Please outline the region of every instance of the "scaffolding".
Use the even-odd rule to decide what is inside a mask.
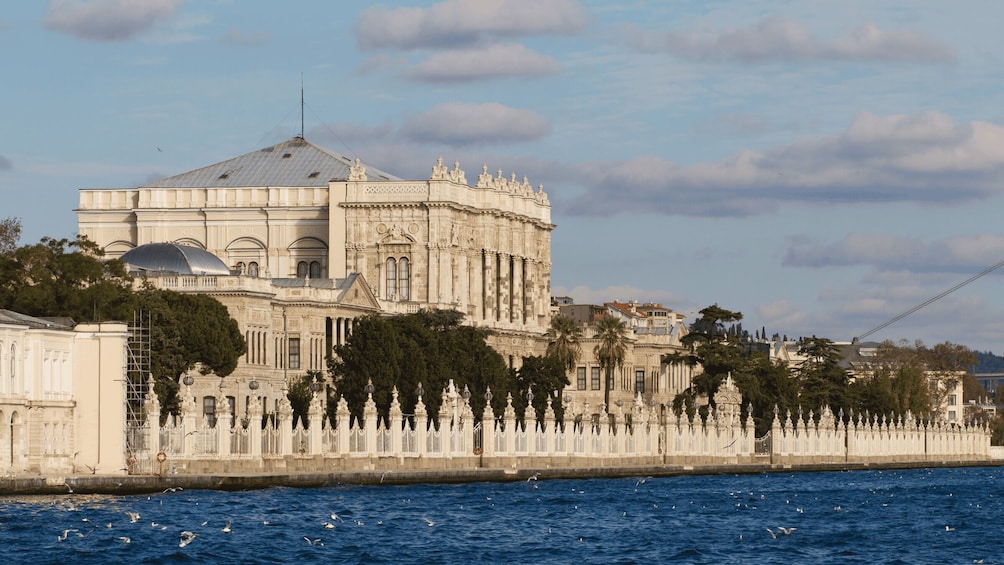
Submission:
[[[126,402],[126,444],[127,452],[131,453],[145,448],[146,433],[142,433],[145,425],[144,402],[148,387],[147,379],[151,372],[151,337],[152,317],[150,313],[142,311],[133,313],[133,319],[129,327]]]

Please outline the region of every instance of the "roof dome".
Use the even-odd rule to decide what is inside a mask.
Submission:
[[[121,255],[120,260],[125,263],[129,272],[143,271],[154,272],[168,272],[183,275],[230,275],[230,270],[224,262],[211,253],[200,248],[170,243],[151,243],[138,246]]]

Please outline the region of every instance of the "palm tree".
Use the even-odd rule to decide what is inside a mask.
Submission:
[[[596,322],[596,337],[600,342],[594,347],[594,353],[599,363],[601,368],[605,369],[604,398],[604,404],[609,408],[610,383],[613,378],[614,370],[622,365],[626,356],[627,344],[627,327],[624,321],[611,315],[605,315]]]
[[[573,318],[560,315],[552,318],[548,333],[549,341],[546,352],[547,356],[556,358],[566,368],[566,372],[572,372],[575,368],[581,353],[580,340],[582,336],[582,328]]]

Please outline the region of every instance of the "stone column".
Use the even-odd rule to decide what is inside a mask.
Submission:
[[[377,413],[375,403],[372,396],[372,392],[370,392],[364,405],[363,414],[363,423],[366,455],[371,456],[376,456],[376,451]]]
[[[230,407],[227,403],[225,394],[221,388],[218,394],[216,402],[217,408],[216,426],[217,448],[217,454],[220,459],[225,459],[229,458],[231,450],[231,440],[232,430],[231,426],[232,418],[230,414],[226,413],[221,417],[218,408],[223,406]]]
[[[532,402],[528,402],[524,415],[524,427],[527,437],[527,449],[528,455],[532,456],[536,455],[537,448],[536,443],[538,429],[537,428],[537,421],[535,409],[532,404]]]
[[[335,422],[339,454],[349,455],[351,451],[349,445],[351,418],[347,402],[343,396],[340,396],[336,409]]]
[[[154,388],[155,383],[152,374],[149,374],[147,382],[148,388],[145,398],[145,402],[147,434],[147,443],[146,441],[147,452],[155,455],[161,451],[160,444],[160,420],[161,408],[160,403]]]
[[[396,457],[400,457],[403,451],[402,442],[403,444],[402,435],[403,416],[399,400],[399,393],[396,385],[392,391],[392,401],[389,412],[388,424],[391,432],[391,439],[390,454]]]
[[[496,280],[495,272],[496,266],[496,253],[484,250],[482,258],[482,285],[481,283],[483,301],[482,310],[483,314],[482,319],[494,322],[496,319]]]
[[[248,429],[248,433],[250,445],[250,456],[261,463],[262,449],[262,422],[263,406],[264,398],[259,396],[254,399],[251,403],[248,416],[249,420]]]
[[[491,402],[490,386],[486,392],[486,407],[482,416],[482,452],[485,457],[495,457],[495,436],[496,432],[495,423],[495,418]]]
[[[185,385],[185,389],[182,402],[182,424],[184,436],[183,443],[183,454],[186,459],[190,458],[194,455],[195,447],[195,435],[198,430],[197,425],[196,404],[190,385]]]
[[[455,428],[455,423],[451,419],[453,408],[450,403],[450,399],[447,390],[443,389],[441,397],[441,402],[438,415],[440,439],[440,451],[446,458],[452,458],[453,447],[452,444],[452,435]]]
[[[427,411],[420,393],[415,408],[415,439],[417,452],[420,458],[426,456],[427,450],[428,424]],[[419,390],[421,390],[421,384],[419,384]]]
[[[321,396],[318,392],[314,392],[310,401],[308,411],[308,417],[309,425],[308,429],[309,437],[309,453],[312,455],[319,455],[323,454],[322,426],[323,412],[323,406],[321,400]]]
[[[513,406],[511,393],[507,393],[507,405],[504,411],[506,455],[512,456],[515,455],[516,425],[515,411]]]
[[[553,455],[555,451],[555,447],[557,431],[556,427],[555,416],[552,406],[552,400],[549,396],[546,400],[547,403],[544,415],[543,429],[545,434],[545,453],[549,456]]]
[[[281,393],[276,416],[279,433],[280,450],[278,455],[285,456],[293,454],[292,437],[292,409],[287,396],[288,390],[284,384]]]

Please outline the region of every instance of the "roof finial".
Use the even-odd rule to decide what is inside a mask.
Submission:
[[[301,127],[300,138],[304,140],[304,97],[303,78],[303,74],[301,71]]]

